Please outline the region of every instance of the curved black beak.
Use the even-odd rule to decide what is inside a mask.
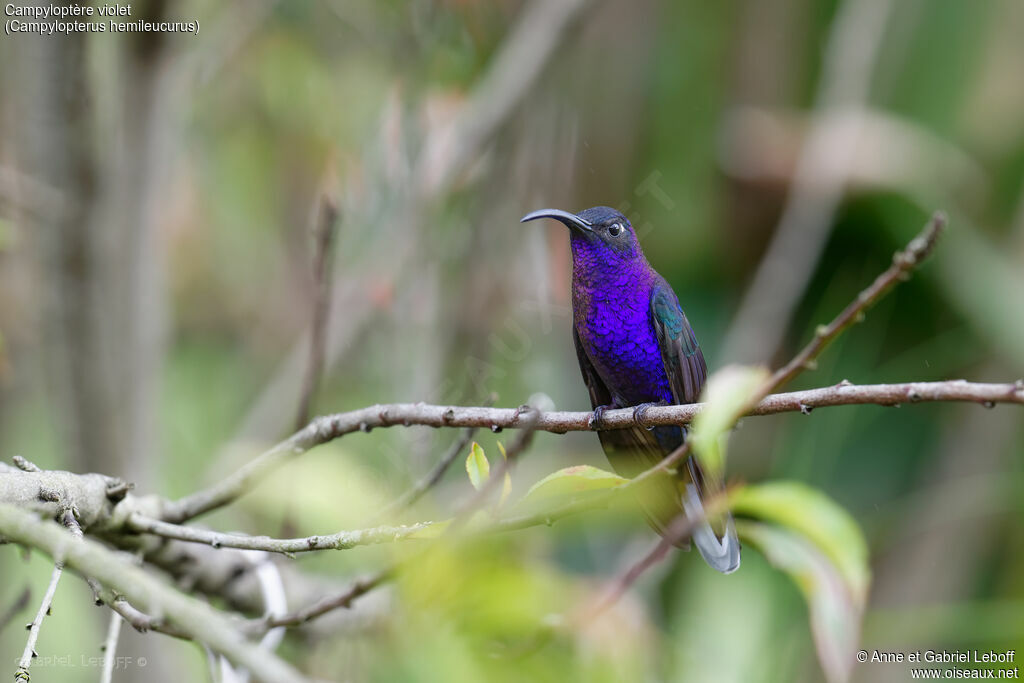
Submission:
[[[571,229],[575,229],[584,232],[593,232],[592,224],[584,219],[576,215],[566,211],[555,209],[542,209],[530,213],[523,217],[520,221],[522,223],[542,218],[551,218],[559,221]]]

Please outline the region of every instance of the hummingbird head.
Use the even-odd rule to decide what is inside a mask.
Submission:
[[[570,229],[570,238],[574,254],[584,254],[607,263],[632,259],[642,254],[635,232],[629,221],[621,212],[609,207],[600,206],[587,209],[576,214],[556,209],[544,209],[532,212],[523,217],[520,222],[525,222],[543,218],[549,218],[560,221]]]

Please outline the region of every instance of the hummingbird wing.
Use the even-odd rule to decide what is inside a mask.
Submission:
[[[693,331],[671,287],[664,280],[653,288],[650,305],[650,317],[658,342],[666,374],[675,400],[680,404],[697,402],[707,376],[706,363]],[[731,514],[727,513],[719,519],[705,521],[697,526],[692,535],[693,541],[710,567],[727,574],[738,568],[740,560],[740,547]],[[723,482],[705,476],[696,457],[690,455],[685,466],[679,470],[682,505],[689,517],[704,517],[703,501],[707,495],[717,495],[724,490]]]
[[[616,472],[625,477],[631,478],[656,465],[665,455],[667,446],[659,440],[662,431],[671,430],[669,437],[674,437],[670,450],[682,442],[682,433],[677,427],[661,428],[654,431],[635,427],[627,429],[603,430],[598,432],[603,450]],[[638,501],[648,521],[654,529],[663,535],[667,532],[667,525],[683,511],[679,493],[672,482],[664,478],[653,478],[638,491]],[[591,404],[593,408],[619,405],[591,361],[581,343],[577,330],[574,325],[573,338],[582,376],[590,394]],[[682,548],[690,548],[687,539],[677,544]]]
[[[694,332],[683,311],[673,290],[664,282],[655,286],[652,292],[650,313],[652,322],[657,338],[662,358],[673,395],[677,403],[684,404],[697,402],[707,376],[707,369],[705,361]]]

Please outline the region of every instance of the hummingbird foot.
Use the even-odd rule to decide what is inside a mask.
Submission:
[[[616,408],[615,404],[608,404],[595,407],[591,416],[588,422],[588,427],[592,430],[600,430],[604,428],[604,414],[607,410]]]
[[[637,425],[649,430],[654,428],[652,426],[645,425],[646,414],[647,410],[652,407],[658,407],[668,405],[667,401],[661,401],[641,403],[633,408],[633,418]]]

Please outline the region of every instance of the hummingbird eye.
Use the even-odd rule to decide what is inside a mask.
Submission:
[[[614,237],[619,235],[623,230],[623,226],[619,223],[613,223],[608,229],[609,234]]]

